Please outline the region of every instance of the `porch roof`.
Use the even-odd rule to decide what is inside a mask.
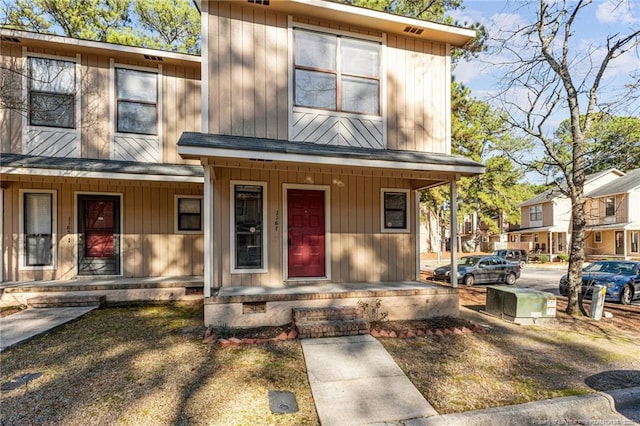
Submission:
[[[545,227],[524,228],[517,230],[510,231],[507,233],[518,234],[526,234],[540,232],[567,232],[567,230],[556,226],[543,226]]]
[[[160,181],[172,181],[202,183],[204,173],[201,165],[165,164],[81,158],[48,157],[2,153],[0,157],[0,173],[19,175],[32,175],[64,177],[106,178],[113,179]]]
[[[591,231],[612,230],[624,230],[626,229],[631,230],[636,229],[640,229],[640,224],[635,224],[635,225],[631,222],[627,222],[623,223],[604,224],[596,225],[586,225],[586,229]]]
[[[485,167],[481,164],[462,156],[412,151],[388,150],[297,142],[269,139],[189,132],[184,132],[178,142],[178,153],[186,158],[219,157],[265,161],[275,161],[348,166],[432,172],[445,172],[468,176],[484,173]]]

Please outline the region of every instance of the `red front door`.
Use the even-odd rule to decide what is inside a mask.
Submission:
[[[310,190],[288,189],[287,194],[288,251],[288,278],[313,277],[326,277],[325,260],[325,205],[324,201],[325,195],[324,191]]]
[[[119,235],[120,231],[120,199],[116,196],[88,195],[78,195],[78,223],[79,227],[78,264],[78,275],[116,275],[120,273]]]

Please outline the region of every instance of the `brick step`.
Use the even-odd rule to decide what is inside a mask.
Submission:
[[[293,318],[294,322],[332,321],[339,320],[354,320],[363,318],[362,310],[358,307],[354,306],[342,306],[338,307],[312,308],[293,308]]]
[[[354,335],[360,335],[369,334],[369,330],[370,326],[368,322],[362,319],[356,319],[352,320],[333,320],[306,322],[297,322],[295,323],[298,333],[298,338],[311,338],[334,337]]]
[[[86,296],[40,296],[27,299],[27,306],[34,308],[44,308],[67,307],[103,306],[106,301],[106,295],[88,295]]]

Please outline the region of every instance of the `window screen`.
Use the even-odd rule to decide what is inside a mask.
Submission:
[[[52,216],[52,194],[46,193],[24,193],[24,242],[25,264],[28,266],[44,266],[52,264],[52,235],[53,231]]]

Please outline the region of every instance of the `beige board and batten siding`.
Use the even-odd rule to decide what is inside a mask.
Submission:
[[[214,214],[213,269],[215,286],[262,286],[279,287],[284,285],[283,219],[286,211],[283,201],[283,188],[285,184],[327,186],[330,192],[328,213],[330,218],[327,240],[329,247],[330,281],[339,283],[358,282],[401,281],[415,279],[415,248],[413,231],[414,223],[410,225],[412,233],[381,233],[381,188],[409,189],[411,181],[407,179],[386,177],[382,174],[348,173],[341,169],[306,171],[254,170],[236,168],[214,167],[216,179],[214,186]],[[230,247],[231,237],[230,222],[231,180],[267,182],[266,193],[267,218],[265,227],[267,244],[266,273],[231,273],[231,253],[223,248]],[[413,194],[408,201],[409,218],[413,217]]]
[[[30,281],[34,280],[71,279],[75,274],[76,226],[76,202],[78,193],[91,194],[121,195],[122,277],[184,276],[201,275],[203,270],[203,256],[204,244],[202,234],[175,234],[175,195],[202,195],[201,185],[182,183],[161,183],[71,178],[53,180],[45,177],[11,176],[14,180],[4,192],[3,249],[4,281]],[[20,190],[27,192],[31,189],[55,190],[57,200],[56,221],[57,266],[56,270],[19,270]]]
[[[208,133],[322,143],[348,144],[341,135],[353,132],[364,136],[347,142],[355,146],[446,153],[448,120],[447,85],[450,81],[447,75],[448,50],[446,44],[426,41],[395,35],[386,35],[387,43],[383,57],[384,65],[383,85],[387,86],[382,99],[388,104],[381,110],[386,112],[387,142],[376,140],[376,135],[384,133],[383,126],[370,118],[350,114],[335,120],[336,138],[328,138],[325,127],[315,132],[313,125],[298,129],[293,128],[297,122],[326,124],[331,118],[331,113],[316,112],[317,116],[309,117],[310,109],[290,114],[294,123],[289,123],[289,77],[290,52],[289,47],[289,17],[285,14],[229,2],[207,2],[208,14],[207,65],[209,69],[208,108]],[[384,38],[381,32],[311,18],[293,17],[291,25],[299,23],[348,33]],[[288,136],[292,125],[292,137]]]
[[[157,162],[181,164],[198,164],[193,160],[184,160],[177,153],[176,143],[183,131],[201,131],[200,77],[200,62],[189,63],[184,61],[179,64],[116,57],[96,49],[80,53],[80,76],[76,79],[79,84],[80,102],[80,115],[79,144],[77,129],[59,129],[37,126],[28,126],[23,140],[23,128],[29,122],[26,113],[27,103],[23,96],[23,76],[27,70],[22,70],[23,55],[47,55],[61,59],[76,60],[77,50],[57,42],[53,48],[41,41],[37,42],[38,46],[28,46],[29,40],[23,38],[23,44],[3,42],[0,48],[2,64],[16,69],[15,73],[3,72],[3,79],[11,79],[10,88],[18,106],[14,109],[0,109],[0,130],[1,152],[34,155],[111,159],[112,145],[112,136],[115,132],[115,124],[112,116],[115,85],[112,65],[125,67],[130,66],[157,69],[161,63],[160,91],[161,129],[161,141],[154,137]],[[137,158],[136,153],[144,150],[138,149],[125,159],[143,161],[149,158]],[[130,135],[123,145],[138,139],[137,135]],[[79,149],[65,148],[77,144]]]

